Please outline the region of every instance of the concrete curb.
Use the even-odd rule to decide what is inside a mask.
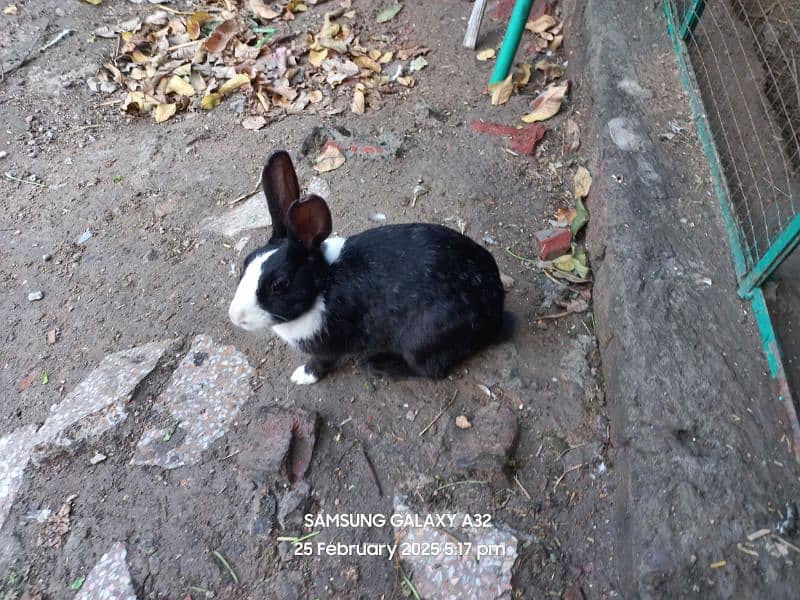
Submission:
[[[785,501],[798,497],[798,468],[782,438],[786,428],[766,368],[750,307],[737,298],[735,277],[716,198],[712,194],[707,165],[693,131],[676,144],[659,138],[677,110],[683,123],[691,125],[691,116],[658,2],[586,0],[584,19],[586,82],[593,99],[588,140],[595,184],[587,205],[591,213],[588,244],[595,276],[594,306],[611,422],[617,484],[614,500],[617,572],[623,597],[765,597],[792,597],[800,585],[800,572],[761,546],[758,559],[736,550],[749,532],[774,525]],[[710,566],[726,560],[721,569]]]

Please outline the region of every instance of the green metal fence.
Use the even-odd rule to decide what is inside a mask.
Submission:
[[[684,81],[695,113],[698,132],[708,158],[727,229],[741,296],[752,301],[773,378],[777,381],[780,398],[786,403],[795,436],[795,452],[800,458],[800,431],[782,365],[777,341],[760,287],[800,242],[800,0],[662,0]]]

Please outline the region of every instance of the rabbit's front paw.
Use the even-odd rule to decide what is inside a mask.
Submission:
[[[308,371],[306,365],[301,365],[293,372],[290,379],[294,383],[300,385],[307,385],[316,383],[319,378],[312,373]]]

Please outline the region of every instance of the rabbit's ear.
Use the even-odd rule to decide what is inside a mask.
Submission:
[[[330,212],[326,203],[320,196],[311,195],[293,203],[289,208],[287,222],[291,235],[307,249],[318,248],[323,241],[329,236],[332,230],[332,221]]]
[[[262,187],[267,200],[269,212],[271,217],[273,229],[273,238],[283,238],[287,236],[286,218],[290,205],[301,197],[296,173],[291,158],[286,151],[281,150],[273,153],[269,158],[262,171]]]

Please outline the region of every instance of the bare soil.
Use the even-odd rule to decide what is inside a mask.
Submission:
[[[500,140],[472,132],[471,119],[516,123],[535,93],[535,83],[501,109],[491,107],[484,91],[490,67],[461,46],[469,2],[408,3],[396,19],[380,28],[414,44],[430,45],[429,63],[411,94],[388,98],[383,110],[357,115],[287,117],[258,132],[245,130],[231,100],[209,113],[184,113],[162,125],[122,115],[84,82],[113,51],[114,40],[91,39],[94,28],[152,10],[148,5],[109,0],[96,7],[82,2],[18,1],[19,15],[0,19],[0,53],[6,69],[66,27],[78,31],[0,82],[0,124],[3,134],[1,169],[25,180],[35,174],[47,187],[3,179],[0,201],[0,298],[3,307],[0,358],[0,421],[3,433],[46,419],[49,409],[110,352],[149,341],[206,333],[243,351],[257,370],[257,392],[235,427],[209,451],[200,465],[168,471],[130,466],[130,458],[153,401],[169,375],[161,369],[134,393],[130,418],[92,447],[29,470],[2,532],[0,587],[8,597],[68,598],[68,583],[88,572],[113,541],[125,541],[134,586],[140,598],[204,598],[192,586],[215,591],[219,597],[400,597],[397,567],[386,559],[284,558],[274,537],[304,532],[297,521],[258,535],[252,531],[260,499],[282,493],[285,480],[253,481],[228,458],[241,442],[248,424],[265,405],[299,406],[320,413],[322,425],[307,480],[313,489],[308,512],[391,513],[393,495],[402,494],[420,510],[491,512],[496,522],[513,527],[521,541],[513,582],[515,597],[544,598],[579,585],[589,597],[608,597],[616,587],[609,518],[615,478],[613,463],[605,459],[608,430],[590,314],[542,321],[559,292],[544,274],[527,269],[504,250],[534,256],[533,235],[568,197],[575,160],[562,157],[563,118],[582,119],[569,102],[542,143],[538,158],[509,155]],[[519,324],[513,341],[485,351],[444,382],[372,380],[355,368],[345,368],[314,387],[292,387],[288,376],[304,359],[273,339],[235,331],[225,314],[235,286],[236,240],[200,229],[204,218],[224,214],[228,202],[255,187],[263,159],[278,147],[296,154],[315,126],[342,126],[359,138],[376,140],[388,134],[402,141],[399,152],[387,159],[354,158],[328,176],[335,231],[346,236],[372,226],[367,214],[382,211],[390,222],[466,223],[466,232],[479,241],[488,234],[497,244],[488,246],[503,270],[517,281],[506,302]],[[479,485],[461,485],[437,491],[440,484],[465,479],[449,461],[447,430],[457,414],[473,415],[487,400],[482,384],[517,413],[520,433],[510,471]],[[37,547],[38,524],[25,516],[43,507],[57,508],[70,494],[77,494],[65,543],[59,550]],[[386,529],[325,529],[322,540],[390,542],[393,532]],[[33,368],[46,370],[50,381],[18,392],[17,382]],[[479,45],[497,42],[503,29],[487,15]],[[373,21],[381,2],[354,1],[358,18]],[[241,582],[236,587],[210,552],[219,551],[235,569]],[[457,399],[438,425],[419,435],[455,392]],[[298,19],[297,26],[321,22],[324,4]],[[421,179],[431,190],[411,208],[412,189]],[[241,256],[266,239],[269,231],[256,231]],[[301,182],[313,175],[309,158],[297,164]],[[567,23],[566,54],[579,42]],[[87,465],[96,450],[109,456],[104,463]],[[84,246],[74,242],[88,228],[94,235]],[[45,292],[42,302],[26,300],[34,289]],[[59,341],[49,346],[45,333],[56,328]],[[380,489],[365,456],[374,463]],[[560,478],[568,466],[583,465]]]

